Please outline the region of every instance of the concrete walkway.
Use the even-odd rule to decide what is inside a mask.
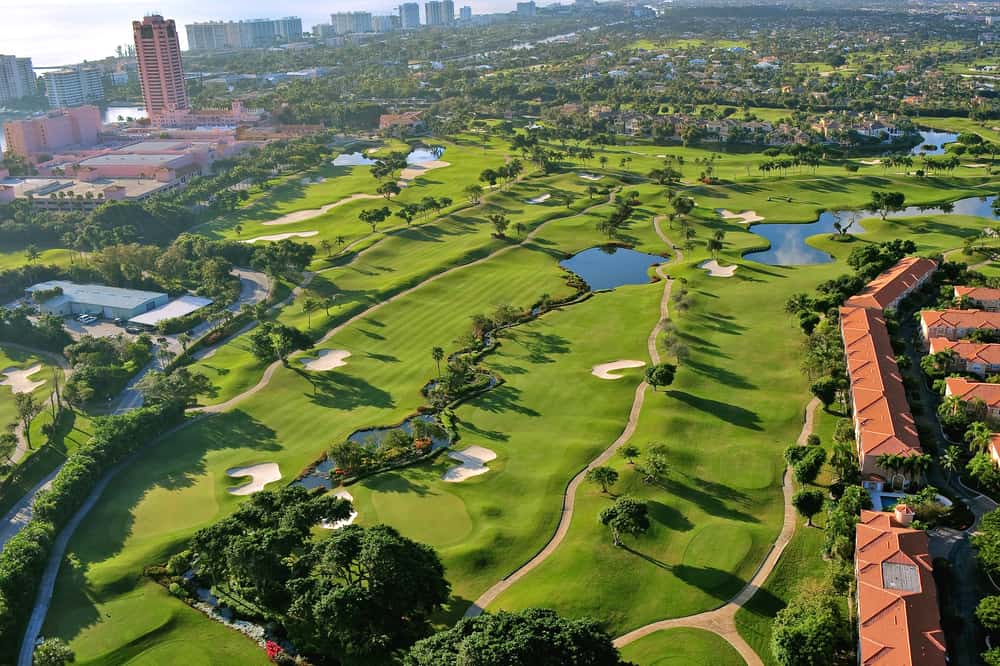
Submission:
[[[791,503],[794,488],[788,477],[790,470],[786,469],[782,482],[784,505],[784,515],[782,529],[766,558],[749,582],[723,606],[714,610],[690,616],[670,619],[652,623],[636,629],[615,639],[614,644],[619,648],[657,631],[674,628],[700,628],[715,633],[732,645],[740,654],[749,666],[763,666],[763,662],[738,632],[735,622],[736,612],[750,601],[772,572],[793,535],[796,527],[796,512]],[[803,446],[813,429],[815,413],[820,404],[814,397],[806,407],[804,422],[797,443]]]

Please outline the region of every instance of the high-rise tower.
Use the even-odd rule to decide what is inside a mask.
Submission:
[[[189,109],[181,58],[181,54],[175,22],[158,15],[145,16],[142,21],[132,21],[141,87],[149,117],[155,121],[159,115],[171,111]]]

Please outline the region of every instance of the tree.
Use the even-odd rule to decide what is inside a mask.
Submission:
[[[818,379],[811,384],[810,389],[814,396],[818,398],[826,409],[836,401],[839,387],[837,380],[830,376],[826,376]]]
[[[236,233],[238,237],[241,236],[243,229],[244,228],[242,224],[235,224],[233,228]]]
[[[1000,629],[1000,596],[995,595],[984,597],[979,603],[975,612],[977,618],[984,628],[992,632]]]
[[[467,197],[471,204],[476,204],[480,203],[484,192],[483,187],[477,184],[470,184],[463,189],[463,192]]]
[[[321,247],[325,252],[328,258],[331,256],[332,247],[332,243],[327,239],[321,239],[320,244]]]
[[[964,439],[973,453],[986,453],[992,436],[992,429],[985,423],[976,421],[970,424],[964,435]]]
[[[217,391],[207,376],[199,372],[190,370],[186,367],[180,367],[168,374],[158,371],[150,371],[137,383],[136,388],[143,396],[145,404],[152,405],[168,403],[176,403],[184,407],[191,407],[197,404],[198,395],[214,395]]]
[[[441,373],[441,361],[444,359],[445,355],[444,349],[438,346],[432,347],[432,357],[435,362],[437,366],[437,374],[440,379]]]
[[[487,216],[494,227],[498,238],[505,238],[505,233],[509,225],[509,221],[506,215],[499,213],[494,213]]]
[[[673,382],[676,371],[676,366],[668,363],[661,363],[647,367],[645,374],[645,378],[648,384],[652,386],[655,392],[660,386],[669,386]]]
[[[813,482],[817,477],[826,459],[826,451],[818,447],[799,447],[805,449],[805,454],[792,466],[793,472],[797,482],[804,485]]]
[[[629,464],[634,464],[634,459],[640,455],[640,451],[637,446],[630,444],[624,444],[619,450],[619,454],[626,459]]]
[[[648,515],[648,507],[646,503],[629,496],[622,496],[617,499],[613,505],[602,510],[599,516],[600,522],[611,530],[614,545],[619,548],[623,545],[621,538],[623,534],[637,536],[646,532],[650,526]]]
[[[306,298],[303,302],[303,310],[307,315],[307,328],[311,330],[311,317],[312,313],[320,309],[322,305],[320,301],[314,298]]]
[[[186,352],[189,345],[192,341],[191,335],[185,332],[178,335],[177,338],[178,342],[182,345],[182,349]]]
[[[782,666],[824,666],[830,663],[831,657],[844,641],[846,636],[845,623],[840,611],[839,600],[833,594],[807,591],[802,593],[776,615],[773,627],[771,647],[776,660]]]
[[[24,251],[24,255],[27,262],[31,264],[38,260],[41,256],[41,252],[37,246],[33,244],[29,244]]]
[[[940,457],[939,461],[942,468],[947,472],[948,480],[950,482],[952,474],[958,470],[961,458],[961,450],[956,446],[953,445],[948,447]]]
[[[14,394],[15,405],[19,420],[22,427],[22,431],[28,448],[32,448],[30,433],[30,426],[31,422],[42,410],[42,405],[37,401],[32,393],[24,393],[20,392]]]
[[[873,191],[871,199],[868,205],[868,209],[878,213],[884,221],[889,213],[900,210],[904,207],[905,199],[905,195],[901,192],[895,192]]]
[[[385,200],[390,200],[392,196],[397,195],[401,192],[400,186],[394,181],[388,181],[379,185],[376,191],[387,199]]]
[[[824,502],[824,496],[821,490],[815,489],[802,489],[794,494],[792,500],[792,504],[801,515],[807,518],[807,526],[813,527],[812,517],[822,509]]]
[[[63,666],[68,663],[73,663],[75,660],[75,656],[72,650],[60,638],[50,638],[43,641],[36,646],[33,655],[32,663],[36,666]]]
[[[588,619],[565,619],[550,609],[531,608],[521,611],[501,611],[495,614],[485,613],[476,617],[462,619],[454,626],[416,643],[404,657],[405,666],[437,666],[467,663],[479,666],[563,666],[568,663],[583,666],[625,666],[613,645],[611,638],[596,621]]]
[[[706,241],[706,247],[709,252],[713,258],[717,258],[719,253],[723,248],[723,244],[719,239],[711,238]]]
[[[606,466],[600,466],[589,469],[586,473],[585,480],[591,483],[601,486],[602,493],[608,494],[608,488],[613,485],[618,481],[619,475],[617,471],[610,467]]]

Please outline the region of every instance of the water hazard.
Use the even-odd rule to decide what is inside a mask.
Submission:
[[[650,266],[665,262],[664,257],[640,252],[630,249],[610,246],[587,249],[566,260],[560,261],[560,266],[580,276],[594,291],[610,289],[620,286],[632,284],[647,284],[650,280],[648,272]]]

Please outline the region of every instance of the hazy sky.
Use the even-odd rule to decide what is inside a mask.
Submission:
[[[329,13],[337,11],[364,10],[379,13],[392,13],[401,0],[243,0],[81,0],[0,0],[0,53],[33,58],[34,66],[44,66],[74,63],[86,59],[98,59],[112,54],[116,45],[128,43],[132,40],[131,21],[146,13],[159,13],[181,25],[195,21],[215,19],[268,18],[290,15],[302,17],[305,31],[317,23],[329,23]],[[517,0],[455,0],[456,8],[465,4],[472,6],[474,12],[507,11],[512,10]],[[180,31],[182,48],[187,48],[183,27]]]

